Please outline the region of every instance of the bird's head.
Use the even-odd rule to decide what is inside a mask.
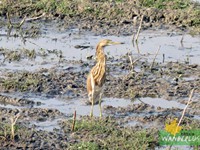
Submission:
[[[115,42],[109,39],[104,39],[102,40],[98,43],[98,46],[103,47],[111,45],[124,44],[120,42]]]

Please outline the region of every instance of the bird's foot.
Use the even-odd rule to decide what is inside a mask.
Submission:
[[[102,117],[102,113],[100,113],[100,120]]]
[[[93,112],[90,112],[90,116],[92,119],[93,116]]]

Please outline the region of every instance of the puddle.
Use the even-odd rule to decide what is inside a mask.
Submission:
[[[77,116],[78,115],[89,115],[90,113],[91,106],[89,105],[84,104],[83,100],[71,100],[66,102],[56,99],[46,99],[48,100],[44,100],[40,101],[45,104],[44,105],[38,106],[35,107],[38,108],[53,108],[58,110],[63,113],[67,115],[72,115],[76,109]],[[120,107],[125,107],[131,104],[132,102],[129,100],[124,99],[110,98],[103,98],[102,101],[102,108],[105,106]],[[99,110],[99,106],[98,105],[94,105],[94,116],[99,116],[100,112]]]
[[[30,108],[28,107],[37,108],[41,108],[56,109],[65,114],[68,116],[72,115],[76,109],[77,116],[78,115],[89,115],[91,106],[90,105],[86,105],[85,102],[86,99],[80,99],[66,100],[63,98],[49,98],[38,95],[37,95],[30,93],[13,93],[12,95],[10,94],[4,94],[4,95],[12,97],[14,96],[20,98],[24,98],[28,100],[33,101],[36,103],[41,103],[41,105],[37,105],[29,106],[29,105],[21,107],[8,104],[4,104],[0,103],[1,108],[2,107],[11,108]],[[131,104],[132,104],[131,100],[127,99],[111,98],[103,98],[102,101],[102,110],[104,106],[121,107],[126,107]],[[98,105],[94,105],[94,116],[99,116],[100,112],[99,109],[99,105],[97,104]]]
[[[8,108],[13,109],[18,109],[23,107],[16,106],[9,104],[6,103],[6,104],[0,102],[0,107]]]
[[[89,116],[91,107],[92,106],[84,104],[83,100],[72,100],[64,101],[59,99],[53,98],[45,98],[45,97],[30,95],[32,96],[31,98],[29,94],[25,97],[29,97],[27,99],[37,102],[41,102],[43,104],[38,106],[34,104],[33,108],[37,108],[56,109],[65,114],[67,115],[65,116],[71,117],[76,109],[77,116],[78,117],[81,115],[85,115]],[[56,120],[38,121],[31,121],[30,123],[33,125],[35,125],[37,129],[45,130],[49,131],[53,131],[54,128],[59,129],[58,122],[61,119],[54,119]],[[121,107],[125,107],[131,104],[132,103],[131,101],[126,99],[108,98],[103,98],[102,101],[102,110],[104,106]],[[27,106],[23,107],[14,106],[9,104],[7,105],[0,104],[0,107],[11,108],[19,108],[17,109],[24,108],[28,108]],[[94,113],[93,111],[94,116],[99,117],[100,111],[99,112],[99,107],[98,105],[94,105]],[[24,94],[17,94],[14,96],[18,95],[18,97],[20,97]],[[105,114],[103,113],[103,115],[107,115]]]
[[[41,101],[45,105],[37,106],[35,107],[42,108],[54,108],[59,110],[67,115],[71,116],[74,112],[76,110],[77,115],[89,115],[91,106],[89,105],[85,105],[83,102],[83,100],[71,100],[67,102],[61,101],[57,99],[50,99]],[[156,107],[169,108],[178,108],[182,109],[186,106],[185,105],[174,101],[170,101],[159,98],[152,98],[148,97],[146,98],[141,98],[141,101],[150,105],[152,105]],[[102,104],[102,108],[105,106],[111,106],[116,108],[119,107],[126,107],[134,103],[127,99],[109,98],[103,98]],[[150,124],[145,124],[145,125],[140,122],[133,121],[129,121],[125,126],[131,126],[140,125],[144,125],[145,128],[153,127],[157,127],[158,126],[157,122]],[[98,117],[100,113],[98,105],[94,105],[94,116],[96,116]],[[131,116],[140,116],[138,115],[145,116],[150,116],[154,114],[152,114],[141,113],[139,114],[131,114]],[[135,101],[134,104],[142,103],[140,101]],[[155,114],[159,114],[160,113],[155,113]],[[104,116],[107,114],[103,114]]]
[[[140,102],[139,100],[138,100],[134,102],[136,104],[143,102],[150,105],[157,107],[166,108],[175,108],[184,109],[185,107],[185,105],[175,101],[170,101],[160,98],[156,98],[146,97],[144,98],[140,98],[141,101]]]
[[[122,55],[125,55],[126,53],[131,51],[133,54],[137,56],[137,50],[132,45],[131,36],[97,36],[91,33],[87,32],[82,33],[77,30],[72,30],[58,31],[45,28],[45,34],[43,34],[38,38],[31,39],[29,38],[25,44],[18,38],[10,37],[8,40],[6,36],[0,36],[1,40],[0,42],[1,46],[0,48],[4,48],[12,50],[23,49],[35,50],[37,54],[48,51],[61,51],[64,59],[71,60],[86,60],[87,56],[95,54],[95,48],[97,43],[102,39],[111,39],[114,41],[118,41],[123,42],[126,44],[107,47],[105,51],[109,55],[117,58]],[[163,53],[165,56],[165,61],[188,61],[191,63],[195,63],[199,64],[200,54],[200,39],[198,36],[194,37],[187,35],[181,35],[174,33],[169,35],[166,31],[158,30],[160,31],[152,31],[148,30],[141,33],[139,39],[139,48],[142,54],[150,54],[143,57],[151,62],[159,46],[161,46],[160,51],[155,61],[162,62],[163,60]],[[58,64],[60,58],[54,54],[48,54],[48,56],[46,57],[37,56],[35,60],[23,59],[21,61],[12,63],[4,62],[5,65],[0,65],[0,69],[30,70],[33,70],[41,68],[49,68]],[[90,46],[84,50],[75,48],[78,45],[85,46]],[[1,35],[6,34],[5,29],[0,29]],[[3,57],[1,54],[0,57],[1,62],[3,61]],[[183,36],[183,43],[180,42]]]
[[[60,129],[58,123],[60,120],[61,119],[54,119],[54,120],[40,121],[32,121],[31,123],[32,125],[36,125],[36,128],[39,130],[53,131],[55,129]]]
[[[68,117],[70,118],[72,117],[75,110],[76,110],[77,116],[77,117],[86,115],[89,116],[90,112],[91,106],[85,104],[83,99],[65,100],[63,99],[65,98],[47,98],[45,97],[32,94],[25,94],[25,96],[22,92],[21,94],[17,93],[19,94],[13,94],[18,97],[22,97],[36,102],[40,102],[43,104],[41,105],[34,105],[31,107],[36,108],[56,109],[63,113]],[[160,98],[155,98],[145,97],[147,98],[143,98],[139,99],[142,101],[137,100],[133,102],[132,101],[128,99],[110,98],[103,98],[102,101],[102,108],[105,106],[111,106],[116,108],[119,107],[125,107],[143,102],[147,104],[152,105],[156,107],[167,108],[178,108],[182,109],[186,106],[183,104],[179,103],[175,101],[170,101]],[[32,121],[30,122],[31,124],[36,126],[37,129],[45,130],[49,131],[53,131],[54,128],[59,129],[59,127],[58,123],[62,118],[58,118],[54,120],[40,121]],[[127,126],[144,126],[144,128],[156,127],[161,126],[156,122],[145,124],[138,121],[130,121],[124,125]],[[149,113],[145,113],[140,112],[142,113],[132,113],[131,115],[132,117],[137,116],[137,117],[141,116],[145,116],[147,117],[153,115],[158,115],[159,113],[159,112]],[[20,107],[11,105],[9,103],[8,105],[0,104],[0,107],[11,108],[28,108],[29,106]],[[94,116],[99,117],[100,111],[99,112],[99,107],[98,105],[94,105]],[[192,118],[199,120],[199,116],[195,116]],[[103,115],[105,116],[108,114],[105,114],[103,109]],[[161,114],[164,112],[160,112],[160,113]],[[118,116],[117,114],[114,115]]]
[[[193,81],[197,79],[197,77],[192,76],[190,77],[183,77],[182,79],[186,81]]]
[[[65,114],[68,116],[72,116],[75,110],[76,110],[77,115],[89,115],[91,106],[89,105],[84,105],[82,101],[80,100],[75,100],[67,102],[64,102],[57,99],[48,99],[40,101],[45,104],[38,106],[34,107],[37,108],[51,108],[56,109]],[[58,123],[59,119],[54,119],[56,120],[49,120],[41,122],[42,121],[34,121],[30,123],[37,126],[35,127],[38,129],[50,131],[53,131],[54,128],[58,129],[59,128]],[[125,107],[131,104],[131,102],[130,100],[122,99],[108,98],[104,98],[102,104],[102,108],[107,105],[115,107]],[[95,116],[99,117],[100,111],[99,112],[99,107],[98,105],[94,105],[94,116]],[[105,114],[104,114],[102,115],[107,115]]]
[[[158,127],[163,126],[157,122],[147,122],[147,123],[136,121],[130,121],[123,126],[128,127],[142,126],[144,130],[145,129],[152,128],[157,128],[158,126],[160,126]]]
[[[175,108],[184,109],[185,107],[185,105],[175,101],[170,101],[160,98],[156,98],[147,97],[143,98],[139,98],[141,99],[139,100],[134,101],[133,105],[135,104],[139,104],[143,102],[150,105],[155,107],[168,108]],[[142,126],[144,128],[155,128],[160,127],[164,124],[160,124],[159,122],[148,122],[146,123],[138,121],[133,120],[126,122],[124,126]],[[145,117],[143,116],[148,117],[156,115],[164,115],[163,112],[156,112],[150,113],[140,112],[139,114],[137,113],[132,113],[127,116],[130,117]],[[200,119],[200,117],[197,115],[192,115],[192,118],[198,120]]]
[[[194,115],[194,119],[199,120],[200,120],[200,116],[198,115]]]

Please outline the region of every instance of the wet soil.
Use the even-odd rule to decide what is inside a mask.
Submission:
[[[199,86],[200,82],[199,77],[200,67],[196,64],[187,64],[178,62],[160,63],[154,63],[154,67],[150,68],[152,64],[145,61],[139,60],[132,66],[129,58],[128,54],[119,59],[111,58],[108,61],[109,70],[106,81],[104,92],[106,97],[126,98],[145,97],[162,97],[170,101],[173,98],[181,98],[188,97],[190,92],[193,87],[198,94],[199,92]],[[68,98],[83,97],[84,93],[86,93],[85,84],[86,78],[90,68],[96,63],[92,60],[86,61],[69,61],[65,60],[64,64],[73,64],[77,67],[68,67],[62,70],[59,66],[48,69],[39,69],[38,71],[32,72],[25,71],[9,72],[9,74],[6,72],[2,73],[0,84],[1,91],[8,92],[20,92],[27,91],[32,92],[41,93],[50,97],[55,97],[60,95],[64,95]],[[188,81],[185,77],[194,77],[192,80],[192,78]],[[123,74],[118,74],[121,70]],[[195,96],[199,99],[199,94]],[[1,99],[7,100],[2,97]],[[133,58],[134,60],[138,58]]]
[[[109,72],[107,74],[106,84],[104,89],[103,108],[104,117],[109,116],[114,118],[120,126],[133,127],[136,129],[163,129],[166,121],[170,119],[180,117],[187,101],[191,90],[194,88],[195,90],[192,103],[189,106],[185,115],[184,124],[188,124],[187,119],[191,124],[191,120],[198,123],[200,114],[198,101],[200,98],[200,82],[199,78],[200,72],[200,66],[196,64],[190,64],[178,62],[155,63],[150,70],[151,63],[143,60],[139,60],[132,66],[129,58],[130,54],[119,57],[121,59],[109,58],[108,63]],[[67,148],[71,143],[69,141],[75,141],[74,137],[66,137],[65,133],[61,132],[61,128],[66,127],[66,120],[71,119],[73,112],[76,108],[79,116],[88,115],[90,107],[83,103],[87,100],[85,84],[86,78],[90,68],[94,65],[95,60],[81,61],[65,61],[61,63],[68,65],[71,63],[77,67],[70,67],[63,69],[56,67],[48,69],[40,69],[34,72],[23,71],[3,73],[0,82],[1,93],[5,93],[0,96],[1,107],[0,108],[2,122],[9,122],[9,118],[21,114],[18,122],[22,124],[27,131],[31,127],[32,132],[28,134],[30,140],[27,141],[23,136],[16,137],[15,142],[3,142],[1,147],[25,147],[30,149],[35,147],[50,148]],[[45,104],[41,97],[48,99],[57,99],[52,106],[48,108],[49,101]],[[80,112],[78,109],[88,109],[87,114]],[[123,106],[119,103],[126,103],[129,98],[129,102]],[[18,139],[23,145],[16,144]],[[68,109],[67,105],[74,106]],[[146,100],[142,97],[149,97]],[[34,82],[29,82],[30,78]],[[94,114],[98,116],[98,111]],[[47,142],[50,138],[52,142]],[[85,107],[81,108],[82,105],[86,105]],[[107,100],[111,102],[106,104]],[[118,100],[114,101],[113,97]],[[118,74],[121,70],[122,74]],[[115,103],[119,105],[115,107]],[[41,139],[45,137],[45,141]],[[138,59],[133,57],[133,60]],[[62,104],[65,109],[62,109]],[[55,105],[59,102],[58,106]],[[21,94],[15,94],[23,92]],[[73,100],[75,104],[72,104]]]
[[[0,140],[0,147],[4,149],[74,149],[71,147],[84,141],[96,142],[99,149],[108,148],[98,139],[109,137],[111,132],[115,129],[119,129],[120,136],[123,130],[129,129],[127,133],[145,129],[149,138],[152,134],[155,138],[147,147],[153,149],[158,146],[158,130],[164,129],[165,123],[176,118],[180,118],[183,110],[188,100],[191,90],[194,89],[194,94],[191,102],[188,107],[182,123],[185,129],[195,128],[199,129],[200,121],[200,90],[199,37],[194,38],[186,34],[186,30],[191,27],[197,26],[187,13],[176,10],[162,10],[154,8],[142,8],[137,5],[137,1],[131,1],[128,5],[124,3],[104,3],[103,7],[100,3],[91,2],[91,10],[83,11],[79,5],[71,6],[73,10],[79,9],[77,14],[66,15],[56,12],[47,13],[45,16],[31,23],[25,22],[21,28],[23,32],[19,31],[21,29],[13,29],[8,40],[6,37],[9,30],[4,27],[7,21],[6,14],[6,9],[1,11],[2,19],[0,23],[1,27],[0,41],[3,45],[0,49]],[[102,102],[103,112],[103,119],[99,119],[99,114],[98,105],[95,105],[94,118],[88,118],[90,107],[87,103],[87,94],[85,85],[87,76],[90,70],[95,65],[94,52],[96,43],[103,38],[109,38],[123,41],[127,47],[121,47],[112,52],[106,52],[108,57],[107,63],[108,69]],[[132,38],[126,36],[131,35],[136,32],[142,15],[144,15],[142,29],[160,29],[168,34],[161,36],[155,33],[150,36],[142,31],[142,35],[139,40],[140,54],[136,53],[136,47],[131,50],[132,45],[127,41]],[[90,133],[97,132],[92,126],[92,131],[86,129],[78,128],[82,121],[92,124],[91,120],[101,126],[113,125],[109,132],[101,134],[93,134],[92,139]],[[10,135],[11,131],[12,118],[18,117],[15,127],[16,131],[14,138]],[[72,132],[71,127],[75,109],[77,114],[77,128]],[[19,13],[14,13],[10,16],[18,21],[22,15],[20,10]],[[42,14],[42,9],[38,9],[37,11],[31,12],[29,17]],[[161,52],[154,61],[155,53],[160,44],[161,46]],[[93,15],[86,11],[95,11],[99,9],[99,15]],[[109,8],[108,14],[102,13]],[[120,38],[115,35],[126,35]],[[25,6],[22,10],[27,13]],[[132,135],[128,135],[127,139]]]

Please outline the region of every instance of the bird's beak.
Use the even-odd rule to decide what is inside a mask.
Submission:
[[[124,44],[123,42],[114,42],[112,41],[108,44],[113,45]]]

